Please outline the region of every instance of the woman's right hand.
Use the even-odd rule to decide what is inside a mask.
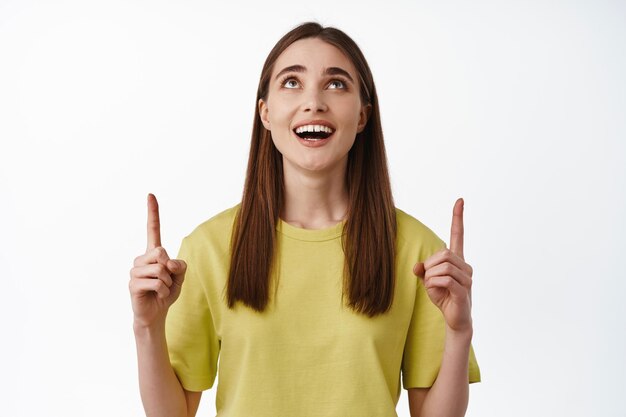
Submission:
[[[152,194],[148,194],[147,248],[145,254],[138,256],[134,261],[134,266],[130,271],[130,277],[129,286],[134,317],[134,327],[150,327],[164,322],[169,308],[176,300],[180,294],[187,266],[183,260],[172,260],[161,245],[159,212],[156,197]]]

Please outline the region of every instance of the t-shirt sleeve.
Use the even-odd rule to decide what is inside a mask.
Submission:
[[[170,362],[179,380],[184,388],[190,391],[202,391],[212,387],[217,373],[217,362],[220,346],[206,292],[205,275],[206,271],[202,266],[203,254],[189,235],[183,239],[177,258],[184,260],[187,264],[187,269],[179,298],[170,306],[166,319],[165,331]]]
[[[431,301],[420,278],[416,277],[417,281],[417,291],[413,313],[410,323],[402,361],[402,381],[405,389],[418,387],[427,388],[432,386],[436,379],[442,362],[445,339],[445,319],[438,307]],[[438,251],[446,247],[446,243],[433,234],[432,238],[426,239],[419,254],[417,262],[422,262]],[[470,344],[468,383],[480,382],[480,372],[472,346]]]

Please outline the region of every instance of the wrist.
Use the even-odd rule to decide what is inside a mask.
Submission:
[[[453,329],[446,325],[446,337],[459,342],[465,342],[470,343],[473,336],[473,327],[471,324],[469,327],[462,329]]]
[[[159,320],[150,324],[146,324],[140,321],[136,320],[133,323],[133,330],[136,336],[153,335],[161,333],[164,333],[165,327],[165,320]]]

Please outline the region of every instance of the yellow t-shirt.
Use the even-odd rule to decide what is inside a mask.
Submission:
[[[400,375],[405,388],[432,386],[437,376],[443,355],[445,332],[443,314],[430,300],[420,280],[412,271],[414,264],[425,259],[446,245],[438,236],[415,218],[396,208],[398,231],[395,293],[391,310],[386,314],[372,318],[356,313],[341,303],[344,255],[341,246],[342,223],[320,230],[298,228],[280,220],[277,226],[279,251],[278,286],[264,313],[259,313],[238,302],[233,311],[226,306],[225,291],[230,262],[229,249],[231,230],[239,203],[202,223],[183,239],[178,256],[187,262],[188,268],[179,299],[170,307],[166,322],[166,337],[171,364],[183,387],[191,392],[212,388],[219,367],[216,401],[217,416],[242,417],[297,417],[397,416],[395,409],[400,395]],[[472,347],[469,359],[469,382],[480,382],[480,373]]]

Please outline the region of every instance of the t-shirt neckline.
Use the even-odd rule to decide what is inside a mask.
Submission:
[[[292,238],[305,241],[322,241],[334,239],[340,237],[343,232],[343,227],[346,221],[345,219],[335,225],[322,229],[306,229],[294,226],[288,223],[279,217],[276,227],[276,230],[285,235]]]

